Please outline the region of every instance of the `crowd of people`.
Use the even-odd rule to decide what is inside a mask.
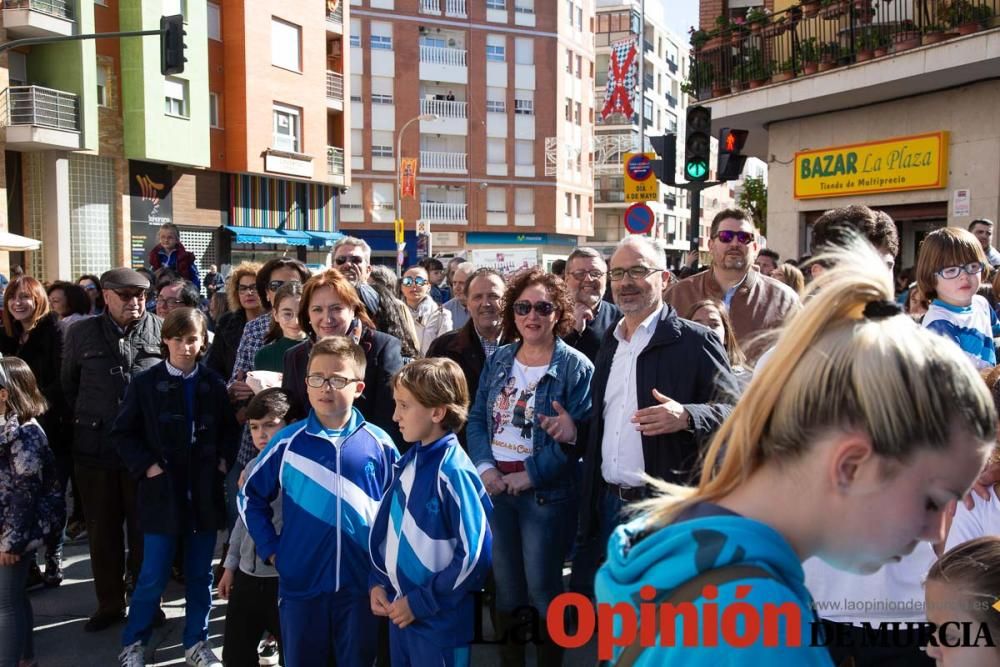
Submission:
[[[692,604],[790,605],[830,636],[858,640],[818,642],[808,621],[746,647],[622,645],[613,656],[624,664],[747,664],[964,665],[996,664],[996,645],[865,645],[863,622],[925,620],[979,622],[1000,638],[1000,621],[960,601],[1000,597],[1000,509],[996,406],[1000,384],[994,340],[1000,330],[990,278],[992,222],[937,230],[924,238],[915,268],[893,272],[899,236],[890,216],[859,205],[828,211],[813,224],[810,256],[786,262],[761,243],[751,217],[739,208],[722,211],[712,221],[708,267],[668,271],[662,250],[646,236],[626,236],[610,254],[576,247],[557,272],[532,267],[509,275],[465,261],[429,259],[397,275],[373,264],[366,241],[346,236],[333,246],[331,267],[316,273],[289,256],[235,266],[224,279],[213,265],[202,279],[175,226],[164,224],[146,270],[120,268],[46,286],[32,276],[14,276],[4,291],[0,349],[0,667],[35,665],[29,588],[59,586],[66,537],[88,539],[96,605],[82,630],[97,633],[122,624],[120,666],[141,667],[153,629],[165,621],[161,599],[171,578],[183,581],[186,613],[182,640],[188,665],[468,665],[477,605],[486,605],[503,665],[561,664],[565,647],[550,625],[554,600],[568,590],[595,602],[638,607],[651,586],[667,602],[699,582],[716,586],[717,597],[693,596]],[[228,601],[221,660],[208,638],[213,593]],[[852,612],[818,602],[864,600]],[[560,627],[576,628],[579,619],[568,613]]]

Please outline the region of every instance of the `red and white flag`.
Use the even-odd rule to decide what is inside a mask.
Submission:
[[[614,43],[611,48],[607,86],[604,105],[601,112],[602,119],[606,119],[611,113],[620,113],[630,117],[634,114],[633,97],[636,86],[638,65],[637,60],[637,41],[634,36]]]

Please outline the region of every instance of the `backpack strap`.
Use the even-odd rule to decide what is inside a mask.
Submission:
[[[662,604],[668,603],[675,607],[683,603],[691,603],[702,597],[702,592],[705,587],[711,585],[717,588],[734,581],[754,579],[764,579],[777,580],[776,576],[762,567],[746,565],[731,565],[705,571],[688,580],[671,590],[662,592],[649,603]],[[614,667],[633,667],[637,662],[646,648],[641,643],[640,633],[637,632],[635,640],[623,651],[618,660],[614,663]]]

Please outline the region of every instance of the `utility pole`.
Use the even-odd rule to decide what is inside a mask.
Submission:
[[[640,14],[638,43],[637,46],[639,61],[638,73],[639,103],[639,108],[638,113],[639,119],[639,153],[645,153],[645,118],[644,114],[645,104],[645,89],[644,72],[645,68],[644,64],[645,56],[645,0],[640,0]]]

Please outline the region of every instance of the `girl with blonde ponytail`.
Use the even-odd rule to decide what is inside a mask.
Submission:
[[[638,611],[659,602],[655,629],[640,627],[632,646],[622,638],[614,655],[621,665],[832,665],[828,652],[813,634],[812,599],[804,584],[801,561],[814,555],[842,570],[867,574],[911,552],[919,542],[943,540],[945,507],[966,493],[985,464],[995,438],[998,418],[989,392],[960,349],[921,329],[893,301],[893,282],[872,246],[860,239],[819,259],[829,268],[810,285],[812,297],[781,334],[768,364],[756,373],[728,420],[720,428],[707,451],[698,487],[686,488],[650,481],[662,494],[638,506],[639,517],[618,529],[609,543],[608,559],[596,580],[598,603],[627,603]],[[663,609],[689,602],[698,611],[696,634],[684,634],[692,619],[686,613],[664,618]],[[781,611],[781,624],[767,625],[768,609]],[[727,626],[727,607],[740,620]]]

